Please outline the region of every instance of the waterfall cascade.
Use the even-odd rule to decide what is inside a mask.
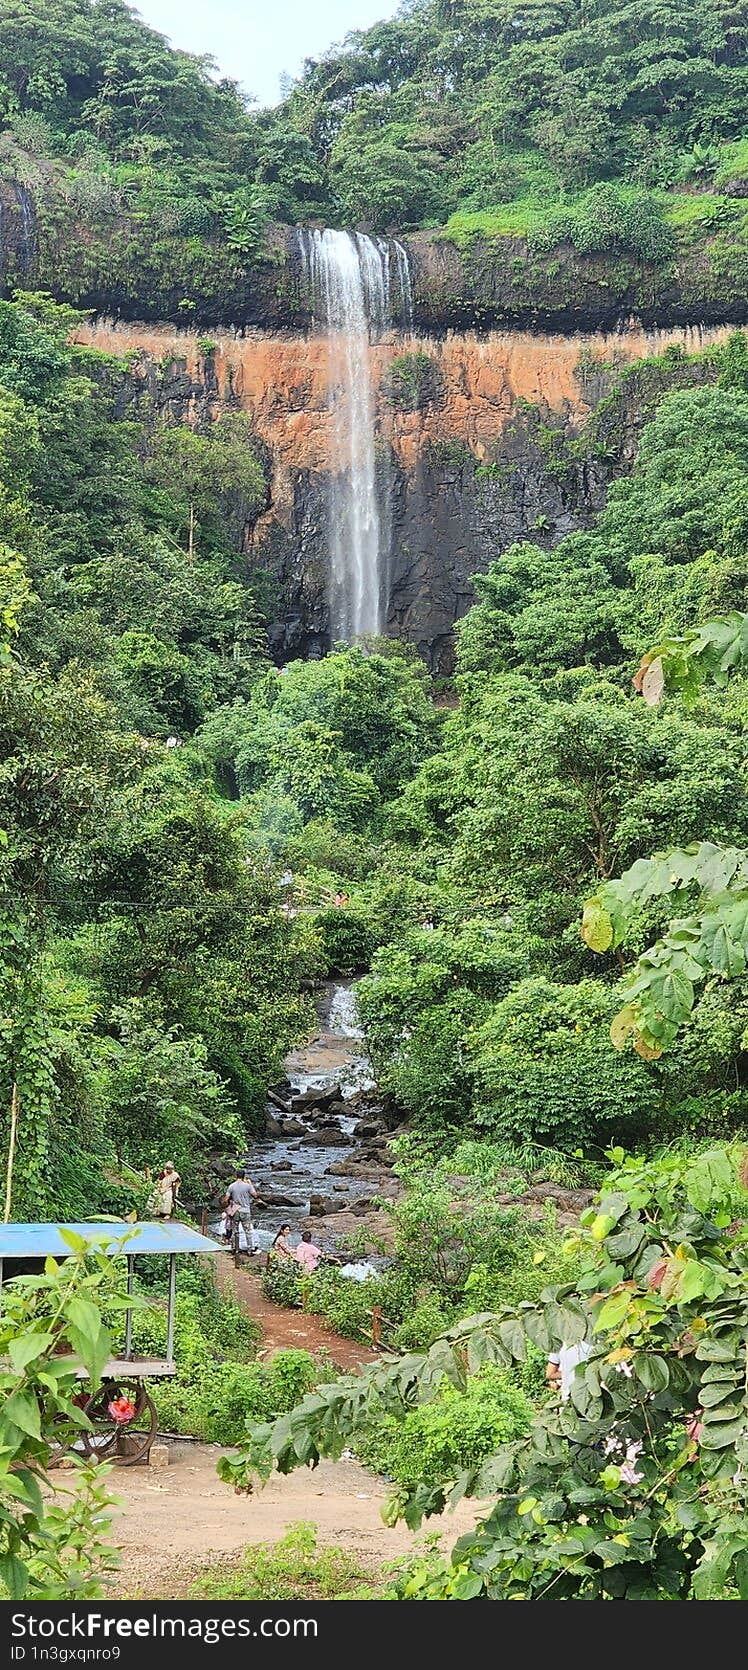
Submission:
[[[32,269],[34,259],[35,231],[35,215],[32,197],[28,189],[20,185],[15,185],[15,193],[20,222],[19,252],[24,276],[28,277]]]
[[[332,452],[329,495],[330,611],[333,636],[346,641],[383,630],[387,607],[388,536],[380,502],[375,442],[375,404],[369,353],[370,340],[391,322],[395,302],[402,323],[409,328],[412,315],[412,292],[406,251],[401,244],[338,230],[327,229],[300,232],[301,253],[315,318],[326,327],[330,365],[329,399],[332,418]]]

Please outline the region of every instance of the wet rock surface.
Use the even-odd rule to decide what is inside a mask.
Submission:
[[[394,1157],[390,1152],[386,1119],[379,1105],[355,1010],[355,998],[351,983],[327,983],[321,990],[318,1005],[319,1030],[309,1042],[291,1054],[286,1063],[287,1079],[275,1088],[268,1109],[265,1138],[251,1145],[247,1155],[247,1168],[262,1198],[255,1216],[256,1237],[265,1249],[282,1222],[289,1222],[295,1234],[308,1227],[326,1252],[342,1251],[353,1234],[359,1247],[361,1235],[370,1232],[375,1247],[387,1242],[388,1224],[377,1197],[395,1198],[400,1186],[390,1172]]]
[[[620,369],[677,347],[696,355],[728,334],[721,323],[705,330],[700,323],[644,326],[629,307],[606,329],[559,335],[535,329],[498,328],[409,336],[391,330],[371,344],[371,376],[376,408],[377,488],[383,524],[389,529],[387,633],[415,644],[435,673],[450,675],[454,666],[454,626],[474,601],[472,578],[513,542],[527,537],[549,550],[568,532],[588,527],[604,503],[611,480],[630,469],[629,431],[638,431],[649,402],[634,378],[611,409],[608,399]],[[149,422],[155,414],[204,427],[225,411],[243,410],[251,420],[256,447],[266,466],[266,501],[242,510],[238,535],[249,569],[272,574],[279,600],[269,639],[278,662],[329,650],[334,635],[330,616],[328,515],[332,447],[327,343],[323,334],[225,328],[207,355],[196,330],[102,319],[79,327],[80,342],[129,360],[119,399],[119,415]],[[393,358],[415,350],[429,358],[438,395],[413,411],[395,408],[386,391]],[[426,293],[452,283],[455,252],[442,245],[434,272],[427,248],[415,238],[410,252]],[[667,372],[674,386],[716,376],[703,355]],[[591,414],[607,411],[602,429],[584,439]],[[272,1088],[283,1100],[296,1087],[291,1083]],[[491,280],[503,285],[508,275],[498,269]],[[697,309],[688,319],[705,320]]]

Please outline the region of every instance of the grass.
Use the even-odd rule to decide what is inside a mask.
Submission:
[[[289,1600],[358,1600],[383,1598],[382,1575],[363,1565],[356,1556],[338,1547],[318,1548],[316,1527],[310,1522],[303,1521],[289,1525],[283,1538],[276,1544],[259,1544],[248,1547],[237,1564],[228,1567],[226,1557],[218,1564],[207,1566],[188,1591],[189,1599],[282,1601]]]
[[[714,182],[717,189],[735,180],[748,178],[748,136],[724,147],[721,151],[721,162],[715,176]]]
[[[748,207],[740,201],[709,192],[693,193],[671,193],[663,201],[666,219],[682,243],[698,240],[710,231],[728,226],[735,227],[745,222],[748,212]]]
[[[532,196],[475,210],[459,209],[452,214],[439,236],[464,249],[476,238],[488,240],[506,237],[523,238],[532,243],[534,235],[542,234],[543,228],[565,211],[573,214],[575,208],[583,205],[584,194],[572,194],[563,201]],[[748,202],[723,195],[716,191],[651,193],[661,204],[665,219],[682,245],[699,241],[713,231],[728,229],[736,232],[746,230],[748,223]],[[730,148],[735,157],[730,166],[725,165],[715,179],[717,186],[743,172],[748,176],[748,140]],[[616,188],[623,198],[637,190],[617,181]]]
[[[540,206],[527,199],[489,206],[481,210],[457,210],[450,217],[439,236],[462,248],[477,237],[488,239],[503,237],[527,237],[534,227],[548,215],[550,205]]]

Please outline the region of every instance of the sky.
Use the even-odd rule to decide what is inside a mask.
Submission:
[[[208,54],[216,60],[220,72],[237,80],[264,105],[277,103],[281,95],[279,82],[282,74],[298,75],[306,56],[315,56],[354,29],[364,28],[397,11],[397,0],[209,0],[134,0],[142,20],[171,39],[173,46],[199,54]]]

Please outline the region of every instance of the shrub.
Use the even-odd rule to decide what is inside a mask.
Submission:
[[[395,408],[405,411],[422,410],[437,403],[441,397],[443,388],[443,379],[440,367],[432,355],[419,351],[396,357],[390,364],[384,383],[385,396]]]
[[[434,1293],[429,1293],[407,1311],[404,1319],[387,1342],[399,1350],[427,1349],[449,1325],[451,1318],[446,1309],[442,1296]]]
[[[530,1251],[529,1234],[519,1212],[499,1206],[481,1187],[461,1178],[455,1190],[433,1173],[433,1168],[409,1179],[408,1193],[390,1209],[396,1228],[395,1249],[401,1276],[414,1291],[425,1283],[447,1302],[456,1302],[474,1265],[482,1261],[491,1269],[510,1267]]]
[[[359,1340],[367,1339],[371,1336],[373,1304],[382,1303],[383,1293],[381,1281],[373,1278],[362,1283],[342,1276],[336,1268],[327,1268],[317,1272],[305,1286],[304,1308],[312,1313],[322,1315],[339,1334]]]
[[[347,974],[368,968],[375,947],[374,937],[367,923],[348,907],[330,909],[319,914],[316,920],[322,936],[323,953],[329,972]]]
[[[282,1539],[275,1545],[260,1544],[249,1547],[234,1568],[227,1570],[225,1557],[218,1565],[208,1567],[190,1589],[190,1598],[213,1600],[265,1600],[273,1602],[303,1598],[309,1600],[362,1599],[377,1598],[372,1577],[354,1556],[339,1547],[318,1550],[316,1527],[310,1523],[300,1522],[288,1527]]]
[[[557,985],[541,978],[523,981],[497,1006],[472,1040],[477,1124],[495,1138],[520,1143],[528,1141],[576,1150],[581,1145],[604,1145],[614,1136],[636,1136],[650,1128],[659,1116],[662,1097],[658,1083],[636,1056],[621,1056],[610,1049],[609,1026],[615,1006],[614,994],[600,982],[585,980],[576,985]]]
[[[174,1381],[161,1384],[155,1394],[160,1423],[165,1430],[180,1431],[210,1442],[233,1446],[243,1434],[249,1422],[268,1421],[287,1411],[321,1380],[329,1377],[306,1351],[279,1351],[267,1364],[206,1361],[202,1363],[198,1372],[177,1376]]]
[[[274,1257],[269,1257],[262,1279],[262,1290],[265,1296],[274,1302],[287,1308],[300,1308],[302,1303],[301,1270],[296,1264]]]
[[[400,1485],[411,1489],[420,1482],[430,1487],[453,1478],[495,1452],[497,1445],[521,1437],[529,1430],[533,1410],[523,1391],[505,1374],[490,1366],[468,1382],[464,1393],[445,1383],[435,1401],[408,1411],[403,1420],[385,1416],[357,1447],[362,1461],[393,1478]]]

